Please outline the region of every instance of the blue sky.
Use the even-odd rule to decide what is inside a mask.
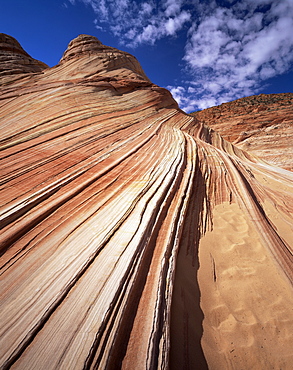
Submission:
[[[292,92],[293,82],[293,0],[165,0],[159,1],[141,0],[0,0],[0,32],[6,33],[16,38],[31,56],[44,62],[51,66],[57,64],[70,41],[80,34],[89,34],[95,36],[105,44],[127,51],[136,56],[149,78],[156,84],[169,89],[178,102],[181,108],[188,112],[206,108],[242,97],[262,93]]]

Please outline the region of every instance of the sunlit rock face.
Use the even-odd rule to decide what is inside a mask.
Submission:
[[[293,131],[293,93],[261,95],[247,97],[204,110],[193,114],[198,120],[211,127],[222,135],[226,139],[239,147],[252,153],[272,164],[293,171],[293,147],[292,143]]]
[[[151,83],[134,57],[118,50],[104,46],[94,37],[82,35],[71,42],[59,64],[52,68],[22,72],[17,76],[6,73],[5,82],[1,84],[0,108],[1,160],[1,308],[0,359],[2,368],[23,369],[252,369],[275,368],[289,369],[292,363],[293,316],[292,279],[292,173],[266,164],[253,155],[230,144],[214,131],[180,110],[169,92]]]

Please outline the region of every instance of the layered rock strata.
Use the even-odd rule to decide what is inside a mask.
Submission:
[[[124,52],[104,46],[94,37],[82,35],[71,42],[59,64],[55,67],[19,74],[18,79],[9,81],[7,72],[0,96],[1,169],[1,302],[0,363],[3,369],[197,369],[215,369],[290,368],[293,360],[291,346],[293,337],[292,296],[292,173],[266,164],[229,143],[214,131],[180,110],[169,92],[151,83],[134,57]]]
[[[30,57],[30,56],[13,37],[2,33],[0,33],[0,78],[1,84],[5,84],[5,79],[9,84],[15,77],[17,78],[19,76],[12,76],[26,73],[37,73],[49,67],[45,63],[41,62]],[[4,77],[7,76],[7,79]]]
[[[222,135],[226,139],[239,147],[252,153],[272,164],[293,171],[293,146],[292,142],[293,132],[293,93],[285,93],[283,94],[274,94],[266,95],[264,94],[242,98],[234,101],[193,113],[198,120],[211,127]]]

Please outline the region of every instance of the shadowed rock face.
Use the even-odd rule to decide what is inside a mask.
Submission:
[[[3,368],[22,369],[81,369],[85,368],[130,369],[216,369],[289,368],[292,360],[292,173],[266,164],[253,155],[230,144],[214,131],[180,110],[169,92],[151,83],[134,57],[119,50],[107,47],[91,36],[82,35],[71,42],[59,64],[55,67],[22,73],[14,80],[15,63],[11,68],[11,75],[7,72],[0,96],[1,220],[1,305],[0,360]]]
[[[226,139],[239,147],[256,155],[272,164],[293,171],[293,166],[292,162],[293,152],[292,138],[293,134],[293,93],[261,95],[242,98],[234,101],[200,111],[192,114],[200,121],[216,130]]]
[[[15,75],[26,73],[40,72],[49,66],[44,63],[36,60],[30,57],[23,49],[16,39],[6,34],[0,33],[0,82],[1,84],[7,81],[11,82],[12,76]],[[4,77],[8,75],[7,79]]]

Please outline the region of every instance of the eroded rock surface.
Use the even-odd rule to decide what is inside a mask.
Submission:
[[[293,146],[292,142],[293,132],[293,93],[285,93],[283,94],[274,94],[266,95],[264,94],[242,98],[234,101],[200,111],[192,114],[200,121],[216,130],[226,139],[239,147],[256,155],[270,163],[292,171],[293,169]]]
[[[45,63],[41,62],[30,57],[28,53],[26,53],[17,40],[10,36],[2,33],[0,33],[0,81],[1,85],[7,81],[8,83],[14,80],[13,75],[17,75],[27,73],[39,72],[49,67]]]
[[[254,156],[230,144],[214,131],[180,110],[168,91],[152,84],[145,75],[135,58],[128,54],[105,46],[91,36],[82,35],[72,41],[57,67],[21,74],[2,85],[0,101],[1,165],[0,189],[1,205],[1,302],[0,363],[2,368],[23,369],[197,369],[223,369],[290,368],[292,361],[293,318],[292,313],[292,173],[263,163]]]

